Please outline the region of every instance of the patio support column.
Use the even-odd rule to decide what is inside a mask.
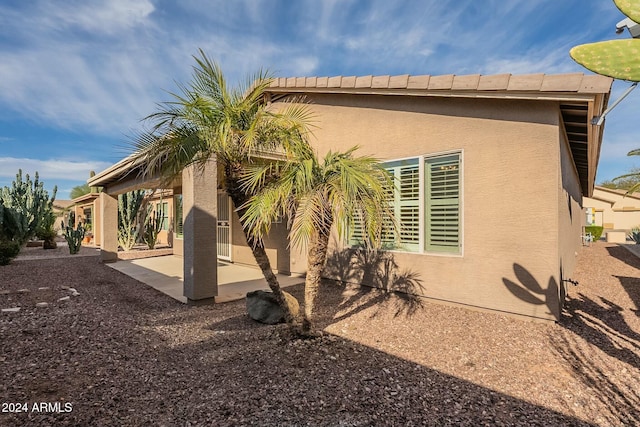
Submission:
[[[182,180],[183,207],[184,281],[184,296],[191,302],[213,298],[218,295],[217,266],[217,168],[215,159],[207,162],[204,168],[189,167],[183,171]]]
[[[106,263],[117,261],[118,239],[117,240],[118,224],[118,197],[107,193],[106,188],[100,195],[100,215],[101,219],[100,223],[101,249],[101,260]]]

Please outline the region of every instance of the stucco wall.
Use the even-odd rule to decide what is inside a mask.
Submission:
[[[383,160],[433,154],[451,150],[461,150],[463,159],[462,227],[463,253],[459,256],[390,252],[397,266],[389,275],[397,279],[411,277],[414,285],[411,291],[435,299],[540,318],[554,318],[546,304],[529,304],[530,295],[544,299],[551,278],[558,274],[558,200],[559,174],[558,107],[555,103],[506,100],[330,95],[319,94],[307,97],[316,116],[313,143],[322,157],[329,150],[344,150],[355,145],[361,146],[360,154],[373,155]],[[354,265],[340,265],[341,243],[333,246],[336,251],[327,266],[327,275],[357,278],[357,274],[345,273],[345,268]],[[407,283],[396,279],[396,284]]]
[[[585,218],[584,212],[582,208],[582,193],[577,172],[574,166],[569,146],[565,134],[560,132],[560,168],[559,172],[561,177],[558,201],[558,221],[559,227],[558,242],[560,261],[559,276],[555,277],[559,291],[558,307],[553,309],[556,315],[560,316],[560,308],[564,301],[566,288],[563,279],[570,279],[575,269],[577,252],[581,247],[582,243],[581,236]],[[549,298],[553,297],[550,292]]]
[[[264,239],[265,249],[272,267],[276,273],[285,274],[294,274],[304,272],[304,269],[299,269],[299,260],[295,259],[291,259],[288,247],[286,221],[272,224],[271,234]],[[232,262],[257,267],[257,264],[251,250],[248,246],[241,227],[237,213],[234,211],[232,218]]]

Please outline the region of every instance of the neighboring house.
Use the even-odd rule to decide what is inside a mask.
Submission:
[[[627,195],[625,190],[610,189],[604,187],[596,186],[591,197],[584,198],[584,206],[589,214],[592,214],[594,225],[602,226],[606,230],[613,230],[630,231],[632,228],[640,226],[640,193],[634,193]]]
[[[56,218],[54,225],[54,229],[61,233],[62,225],[63,221],[65,225],[67,225],[68,219],[68,213],[71,209],[72,204],[73,206],[73,201],[69,200],[60,200],[56,199],[53,203],[53,211]]]
[[[100,207],[100,193],[92,192],[78,197],[72,200],[73,204],[72,210],[74,214],[75,221],[74,226],[77,226],[81,222],[86,229],[85,236],[86,239],[99,246],[101,239],[101,232],[100,228],[101,224]]]
[[[70,210],[74,212],[75,218],[75,226],[81,221],[87,230],[86,235],[94,245],[100,246],[102,241],[102,217],[100,193],[89,193],[72,200],[72,205]],[[143,210],[149,209],[152,212],[160,211],[162,214],[161,218],[162,224],[157,240],[156,245],[164,245],[171,246],[173,241],[173,193],[169,190],[161,191],[148,191],[140,211],[140,217],[144,217]]]
[[[453,304],[540,319],[558,320],[565,293],[564,281],[571,278],[584,224],[582,197],[592,195],[603,130],[591,121],[606,109],[612,82],[609,78],[579,74],[547,75],[389,76],[279,78],[272,83],[266,100],[275,110],[285,100],[304,95],[316,119],[312,142],[319,155],[360,145],[358,154],[378,157],[398,181],[391,201],[400,224],[400,238],[385,243],[388,250],[376,258],[356,249],[356,242],[333,241],[326,272],[327,277],[404,291]],[[184,293],[190,301],[217,296],[217,269],[214,254],[237,263],[255,264],[226,195],[221,192],[216,165],[212,160],[200,175],[188,168],[173,186],[178,218],[184,218],[183,237],[176,236],[173,253],[184,256]],[[107,262],[116,260],[117,194],[149,184],[137,177],[138,164],[127,158],[89,180],[89,185],[105,187],[101,196],[103,213],[102,258]],[[284,221],[273,229],[265,245],[275,269],[282,273],[305,273],[306,255],[288,248]]]

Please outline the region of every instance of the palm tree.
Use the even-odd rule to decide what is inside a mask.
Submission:
[[[82,196],[90,193],[91,192],[91,188],[86,183],[81,185],[73,187],[70,192],[70,197],[72,200]]]
[[[247,202],[242,219],[253,235],[260,239],[268,232],[273,221],[284,216],[289,219],[291,245],[307,249],[307,271],[305,279],[303,333],[312,333],[312,318],[314,305],[327,255],[331,230],[334,225],[340,239],[347,239],[356,226],[365,233],[365,242],[374,247],[379,245],[384,225],[393,225],[393,218],[388,200],[388,190],[393,184],[390,176],[373,157],[354,157],[356,146],[343,153],[330,151],[321,163],[309,145],[300,145],[295,147],[289,159],[282,164],[268,164],[250,169],[242,180],[248,192],[260,191]]]
[[[273,156],[290,145],[298,143],[307,131],[311,118],[308,110],[298,102],[285,103],[285,107],[277,112],[270,111],[265,100],[265,92],[272,80],[267,72],[259,72],[237,87],[230,89],[221,69],[200,50],[200,57],[194,57],[196,62],[191,81],[187,86],[179,85],[181,94],[172,94],[174,101],[160,104],[159,111],[146,118],[153,124],[151,130],[138,135],[134,143],[135,152],[133,158],[141,163],[143,176],[161,176],[166,184],[181,175],[182,170],[188,166],[203,167],[208,160],[215,158],[223,173],[222,185],[238,210],[240,217],[244,215],[244,206],[250,196],[240,184],[240,179],[249,163],[258,161],[267,153]],[[293,323],[294,319],[271,266],[262,241],[246,232],[246,226],[242,224],[249,246],[267,282],[285,313],[288,322]]]

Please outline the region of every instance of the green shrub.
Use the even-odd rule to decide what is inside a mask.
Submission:
[[[20,246],[17,242],[1,239],[0,240],[0,265],[5,265],[9,264],[11,260],[17,256],[20,251]]]
[[[597,226],[593,225],[591,226],[587,226],[585,227],[585,231],[586,233],[590,233],[593,237],[593,241],[597,241],[601,238],[603,231],[603,227],[601,226]]]

